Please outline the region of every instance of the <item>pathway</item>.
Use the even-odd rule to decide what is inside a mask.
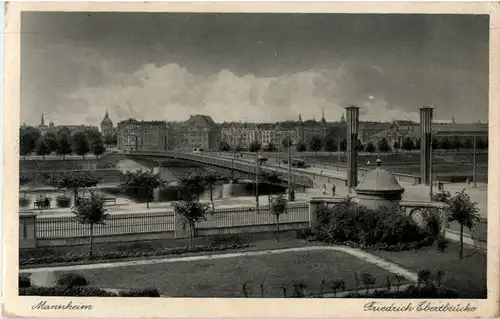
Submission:
[[[416,282],[418,278],[418,275],[393,263],[361,250],[342,246],[314,246],[310,247],[303,247],[283,249],[234,253],[210,255],[205,255],[182,257],[173,258],[151,259],[132,261],[116,262],[95,264],[49,267],[25,269],[20,269],[20,273],[31,274],[43,274],[48,272],[61,271],[79,271],[92,269],[115,268],[119,267],[136,266],[167,263],[205,260],[216,259],[223,259],[248,256],[260,256],[272,254],[280,254],[290,252],[329,250],[342,252],[361,259],[365,261],[373,264],[388,271],[402,276],[411,281]]]

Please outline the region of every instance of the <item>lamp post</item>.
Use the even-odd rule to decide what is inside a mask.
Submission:
[[[282,143],[282,139],[280,142],[277,142],[277,152],[278,150],[277,160],[278,168],[280,168],[280,144]],[[277,138],[276,141],[278,140]]]
[[[292,200],[291,191],[291,149],[290,151],[291,145],[291,140],[290,135],[291,134],[287,133],[287,137],[288,155],[288,201],[290,201]]]
[[[473,140],[473,188],[477,188],[477,178],[476,173],[477,175],[476,168],[476,155],[477,151],[476,147],[477,142],[476,141],[476,135],[474,135]]]

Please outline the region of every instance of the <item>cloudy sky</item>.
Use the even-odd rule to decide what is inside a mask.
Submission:
[[[39,124],[41,112],[57,124],[99,123],[107,109],[114,122],[132,117],[147,120],[185,120],[192,114],[208,114],[216,121],[277,121],[297,118],[300,111],[303,117],[320,119],[323,108],[327,120],[339,120],[345,106],[352,104],[361,107],[362,120],[418,119],[418,108],[427,104],[436,108],[435,118],[448,121],[454,114],[457,121],[486,121],[488,114],[488,16],[457,15],[240,14],[84,13],[23,13],[21,45],[22,77],[21,120],[31,124]]]

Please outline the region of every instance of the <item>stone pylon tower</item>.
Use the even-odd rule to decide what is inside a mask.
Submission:
[[[429,107],[420,108],[420,116],[421,138],[420,148],[421,166],[420,174],[421,178],[421,183],[428,185],[431,181],[430,175],[432,162],[431,163],[432,149],[432,126],[433,108]]]
[[[347,128],[347,186],[349,191],[357,186],[358,179],[357,162],[357,144],[358,138],[359,116],[359,107],[354,106],[346,107],[347,122],[346,130]]]

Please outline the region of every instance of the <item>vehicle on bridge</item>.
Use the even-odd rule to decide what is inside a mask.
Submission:
[[[203,148],[194,148],[193,151],[193,153],[198,154],[202,153],[203,152]]]
[[[291,159],[291,163],[292,167],[303,168],[307,168],[311,166],[305,160],[301,159]],[[283,158],[282,163],[286,165],[288,164],[288,160]]]

